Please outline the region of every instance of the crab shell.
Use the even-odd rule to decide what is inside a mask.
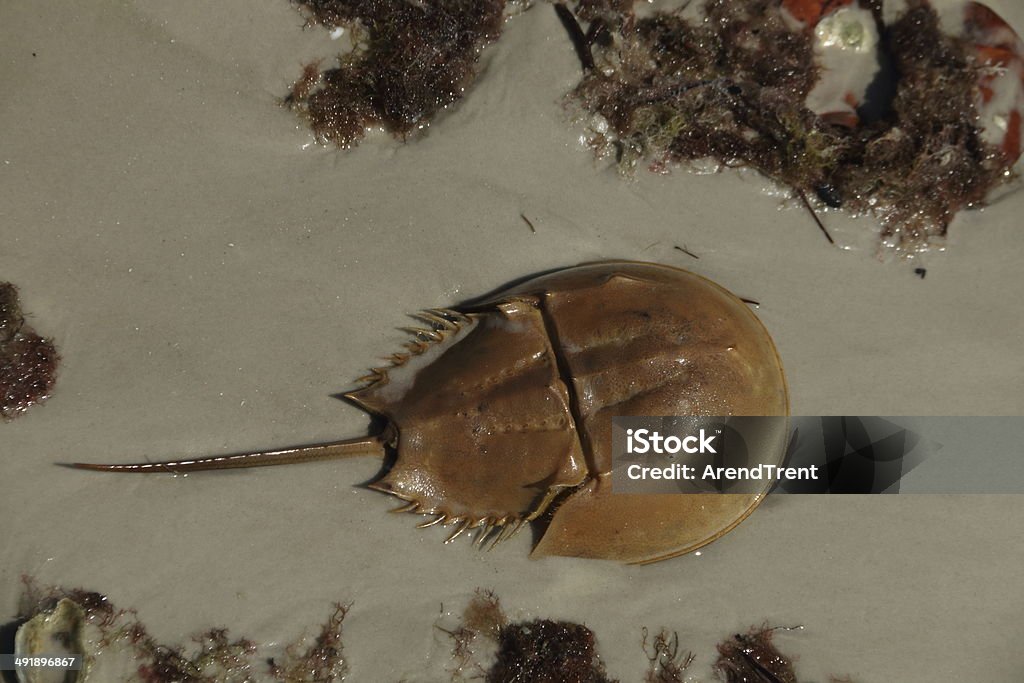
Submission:
[[[476,528],[479,540],[500,540],[528,522],[537,520],[535,557],[554,555],[651,562],[688,552],[723,535],[749,514],[764,494],[615,494],[610,490],[612,416],[733,415],[788,415],[788,399],[784,376],[773,341],[746,304],[719,286],[693,273],[661,265],[630,262],[604,262],[571,268],[533,279],[468,308],[429,313],[432,327],[389,367],[376,369],[368,386],[347,396],[358,405],[389,420],[395,463],[372,487],[407,501],[409,511],[434,517],[424,524],[457,524],[456,534]],[[761,440],[766,462],[782,461],[786,436],[784,426]]]

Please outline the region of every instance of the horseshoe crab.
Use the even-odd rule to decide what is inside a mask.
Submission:
[[[679,555],[711,542],[734,527],[754,509],[765,494],[613,494],[611,490],[611,417],[619,415],[788,415],[788,397],[783,371],[771,337],[746,304],[723,288],[693,273],[662,265],[624,261],[584,264],[532,279],[479,302],[455,309],[432,309],[417,316],[427,324],[388,366],[372,370],[364,387],[345,395],[350,401],[388,422],[380,435],[320,445],[175,462],[101,465],[78,463],[75,467],[112,472],[178,472],[282,464],[308,460],[363,455],[393,456],[393,465],[369,487],[404,500],[401,510],[430,517],[418,526],[453,525],[449,541],[473,529],[478,543],[496,544],[534,521],[539,535],[531,556],[562,555],[647,563]],[[783,459],[786,429],[776,429],[759,443],[776,463]]]

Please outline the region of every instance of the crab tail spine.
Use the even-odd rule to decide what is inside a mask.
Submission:
[[[109,472],[133,472],[137,473],[166,472],[175,474],[209,470],[271,466],[330,459],[369,456],[384,457],[385,451],[384,442],[379,435],[329,443],[269,451],[245,453],[196,459],[160,462],[121,464],[72,463],[65,465],[73,468]]]

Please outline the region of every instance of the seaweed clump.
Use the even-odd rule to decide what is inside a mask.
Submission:
[[[266,668],[260,665],[258,648],[253,641],[245,638],[231,638],[226,628],[211,628],[192,637],[192,646],[162,644],[151,636],[133,609],[119,609],[105,595],[92,591],[39,586],[31,577],[23,576],[24,591],[20,601],[18,621],[27,621],[38,614],[52,611],[63,600],[69,600],[81,609],[87,624],[95,630],[89,644],[96,654],[121,646],[127,648],[135,663],[135,679],[147,683],[243,683],[267,679],[283,683],[330,683],[343,680],[348,671],[341,641],[342,624],[348,608],[336,603],[330,618],[322,625],[313,644],[303,651],[304,637],[288,645],[281,663],[272,658],[266,660]]]
[[[168,683],[172,681],[180,681],[184,683],[240,683],[251,680],[252,668],[251,656],[257,651],[254,642],[244,639],[230,640],[226,629],[214,628],[192,638],[199,649],[188,656],[182,647],[171,647],[160,644],[142,630],[133,643],[138,657],[144,660],[137,669],[140,679],[146,683]],[[136,622],[137,628],[143,628]]]
[[[342,624],[349,608],[339,603],[335,603],[332,615],[322,626],[312,645],[303,652],[300,651],[302,640],[287,647],[285,661],[279,664],[273,659],[269,660],[270,674],[281,683],[328,683],[342,680],[348,671],[347,661],[344,657],[341,639]]]
[[[944,237],[950,222],[959,210],[982,203],[991,189],[1008,177],[1015,160],[981,139],[976,108],[978,76],[962,39],[943,33],[934,9],[918,0],[888,30],[888,43],[899,78],[891,118],[856,134],[850,148],[833,174],[835,183],[855,211],[871,211],[885,226],[884,237],[896,245],[926,245],[932,237]]]
[[[322,71],[317,63],[309,64],[284,101],[307,120],[318,140],[345,148],[355,145],[365,134],[367,127],[380,126],[401,138],[426,125],[437,113],[460,98],[475,76],[475,67],[481,50],[500,36],[507,0],[301,0],[297,3],[311,15],[311,21],[331,29],[344,28],[353,35],[353,50],[341,57],[336,67]]]
[[[752,630],[746,634],[738,634],[718,645],[719,657],[714,667],[724,676],[726,683],[798,683],[792,662],[778,651],[771,641],[773,630],[766,628]]]
[[[750,630],[747,634],[737,634],[717,645],[719,657],[715,664],[716,672],[724,677],[725,683],[799,683],[792,661],[778,650],[771,641],[775,629],[764,626]],[[853,683],[852,679],[830,676],[829,683]]]
[[[146,627],[139,621],[134,610],[117,608],[105,595],[92,591],[54,587],[41,587],[25,575],[22,579],[25,588],[20,604],[19,619],[27,620],[37,614],[50,611],[62,600],[69,600],[81,609],[87,623],[95,629],[91,645],[96,654],[117,646],[127,646],[134,657],[136,679],[145,683],[240,683],[251,680],[256,646],[252,641],[244,639],[229,639],[227,629],[213,628],[193,637],[194,646],[189,653],[184,647],[162,644],[148,634]]]
[[[509,624],[501,630],[498,640],[499,647],[497,660],[489,671],[486,680],[490,683],[511,683],[517,681],[529,681],[537,683],[613,683],[606,675],[597,655],[594,635],[586,626],[570,622],[539,619]]]
[[[585,626],[570,622],[541,619],[513,622],[508,619],[493,592],[479,589],[463,614],[460,625],[453,630],[441,629],[453,639],[453,658],[458,665],[451,680],[482,680],[491,683],[618,683],[608,677],[597,653],[594,634]],[[773,628],[763,626],[724,640],[717,647],[719,655],[713,666],[716,679],[731,683],[799,683],[791,660],[772,644]],[[678,634],[663,630],[651,640],[648,628],[643,628],[642,647],[649,664],[643,683],[684,683],[688,678],[688,668],[697,659],[693,653],[681,650]],[[492,663],[486,667],[481,665],[474,650],[474,642],[481,637],[496,650]],[[850,679],[832,678],[829,683],[853,683]]]
[[[933,240],[944,236],[955,212],[982,202],[991,189],[1008,177],[1015,159],[981,139],[976,108],[978,65],[970,58],[965,39],[945,34],[927,0],[910,0],[908,9],[891,25],[882,29],[882,48],[892,62],[896,84],[894,98],[876,119],[851,128],[827,121],[806,107],[806,97],[819,78],[811,31],[785,20],[778,0],[707,0],[701,22],[690,21],[679,11],[660,12],[640,18],[634,12],[634,0],[578,0],[574,16],[589,26],[586,36],[606,33],[608,39],[587,44],[595,64],[569,96],[586,112],[597,117],[588,141],[598,155],[614,154],[625,171],[644,161],[652,170],[663,171],[673,164],[709,158],[724,165],[752,168],[792,188],[802,200],[818,198],[822,205],[875,216],[882,226],[882,243],[908,253],[926,248]]]
[[[479,677],[489,683],[515,683],[527,681],[531,683],[618,683],[607,676],[596,649],[596,642],[593,632],[585,626],[571,622],[540,619],[511,622],[505,615],[494,592],[478,590],[463,614],[462,624],[453,631],[446,631],[454,642],[453,655],[458,665],[457,675],[469,664],[479,671]],[[497,648],[494,661],[486,670],[474,661],[471,643],[481,635]]]
[[[695,659],[695,655],[691,653],[680,654],[678,633],[673,633],[671,637],[666,630],[662,630],[654,639],[652,645],[648,648],[648,631],[644,627],[643,634],[643,649],[648,656],[649,668],[643,683],[682,683],[685,679],[685,671]]]
[[[23,413],[33,405],[47,399],[55,382],[59,356],[52,342],[36,333],[26,322],[19,303],[17,288],[10,283],[0,282],[0,417],[9,420]]]

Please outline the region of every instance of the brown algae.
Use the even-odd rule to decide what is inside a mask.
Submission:
[[[188,645],[161,643],[150,635],[134,609],[119,609],[106,596],[92,591],[41,586],[30,577],[23,576],[24,591],[21,598],[18,619],[23,622],[16,637],[21,640],[41,640],[38,631],[44,628],[54,632],[56,624],[68,632],[62,637],[77,651],[87,655],[87,668],[104,652],[119,660],[123,656],[130,661],[134,670],[130,679],[144,683],[245,683],[265,680],[280,683],[327,683],[343,680],[348,671],[348,664],[342,649],[342,624],[348,609],[340,604],[334,604],[330,617],[323,624],[311,645],[304,636],[286,646],[283,656],[268,659],[261,657],[257,645],[250,639],[230,637],[227,628],[215,627],[194,635]],[[78,680],[87,680],[84,669]]]
[[[511,621],[504,613],[496,596],[490,591],[478,590],[464,612],[461,625],[453,631],[445,631],[453,640],[453,658],[458,666],[452,680],[462,680],[467,669],[474,671],[469,680],[481,679],[489,683],[618,683],[607,676],[597,651],[594,633],[585,626],[571,622],[542,619]],[[472,645],[480,637],[496,648],[494,659],[486,668],[476,660]]]
[[[480,680],[493,683],[617,683],[616,679],[609,678],[602,663],[594,633],[582,624],[544,619],[511,620],[504,612],[493,591],[478,589],[465,610],[458,626],[451,630],[438,627],[452,639],[453,681]],[[718,655],[712,667],[715,679],[727,683],[799,683],[791,659],[779,651],[771,641],[776,628],[762,626],[725,639],[717,645]],[[707,679],[695,678],[689,669],[698,656],[681,649],[678,632],[660,631],[654,638],[643,628],[641,646],[648,661],[648,670],[642,679],[643,683],[697,683]],[[852,683],[851,679],[831,677],[829,683]],[[490,649],[490,657],[481,656],[480,651]]]
[[[0,418],[10,420],[22,414],[32,406],[48,398],[56,381],[56,372],[60,358],[52,342],[36,333],[26,322],[19,301],[17,288],[12,283],[0,282]]]
[[[716,670],[723,675],[726,683],[798,683],[792,662],[778,651],[772,643],[773,630],[768,628],[752,629],[748,634],[737,634],[718,645],[719,657],[715,665]]]
[[[907,254],[926,248],[944,235],[956,211],[982,203],[989,191],[1009,177],[1015,157],[982,138],[977,108],[980,65],[966,39],[941,31],[936,13],[925,0],[911,0],[902,16],[881,30],[881,48],[891,62],[896,81],[894,94],[875,120],[861,120],[857,126],[837,125],[809,110],[806,97],[819,79],[812,31],[786,17],[779,0],[711,0],[703,6],[701,21],[690,20],[679,10],[638,17],[631,0],[579,0],[574,13],[592,35],[596,24],[612,38],[588,44],[594,63],[569,98],[595,120],[588,142],[598,154],[615,156],[626,171],[642,163],[657,171],[687,161],[709,158],[727,166],[749,167],[792,188],[798,196],[816,198],[822,205],[874,216],[881,223],[883,242]]]
[[[508,0],[303,0],[297,4],[309,14],[311,23],[351,32],[354,49],[340,58],[337,66],[321,71],[319,62],[308,64],[284,101],[307,121],[317,139],[346,149],[363,139],[367,128],[378,126],[402,138],[423,127],[444,108],[461,98],[476,76],[476,64],[483,48],[500,36]]]
[[[573,4],[553,3],[584,67],[584,77],[568,98],[592,120],[588,144],[600,155],[614,155],[623,171],[642,164],[659,172],[681,163],[710,158],[721,165],[751,168],[785,185],[811,210],[831,208],[874,217],[880,223],[882,244],[906,256],[941,243],[956,212],[983,204],[992,189],[1009,179],[1020,152],[1024,110],[1024,44],[997,14],[979,3],[967,2],[960,34],[946,34],[928,0],[908,0],[905,12],[886,26],[878,0],[707,0],[696,21],[681,10],[637,13],[635,0],[578,0]],[[326,70],[319,60],[306,65],[283,102],[305,118],[318,141],[346,148],[357,144],[371,127],[380,127],[403,140],[461,98],[477,76],[480,52],[500,35],[510,0],[299,0],[311,23],[349,32],[354,47]],[[849,92],[833,111],[812,105],[825,76],[816,28],[855,8],[877,52],[878,78],[862,94]]]

